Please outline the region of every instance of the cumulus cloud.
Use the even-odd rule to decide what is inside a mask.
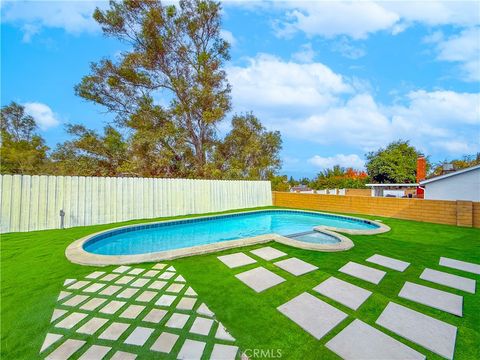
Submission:
[[[415,146],[426,153],[436,152],[442,156],[456,156],[465,154],[467,150],[478,149],[478,130],[480,126],[480,94],[441,90],[429,91],[420,89],[404,94],[399,94],[394,104],[383,104],[377,101],[368,86],[360,86],[358,80],[342,76],[323,64],[316,62],[305,64],[287,61],[265,54],[248,60],[247,66],[242,67],[238,66],[228,69],[229,79],[233,87],[234,108],[243,111],[253,110],[269,128],[280,130],[285,138],[298,139],[323,146],[344,146],[364,152],[376,149],[398,139],[410,139]]]
[[[238,42],[237,41],[232,32],[228,31],[229,30],[222,29],[220,32],[220,36],[232,46],[236,46],[234,45]]]
[[[64,29],[67,33],[74,34],[79,34],[83,32],[94,32],[100,30],[99,26],[92,17],[93,12],[96,7],[105,8],[109,3],[105,1],[9,1],[2,3],[2,22],[6,23],[19,24],[24,33],[23,41],[29,42],[35,34],[39,33],[41,29],[47,27]]]
[[[310,42],[302,45],[300,50],[299,51],[292,54],[292,59],[297,61],[301,63],[312,63],[316,54]]]
[[[319,168],[324,169],[331,168],[336,165],[340,165],[341,167],[359,169],[359,170],[364,169],[365,161],[356,154],[352,154],[346,155],[342,154],[338,154],[330,157],[323,157],[319,155],[315,155],[308,160],[308,162]]]
[[[24,103],[23,105],[27,114],[33,117],[35,121],[41,130],[46,130],[50,128],[58,126],[60,122],[57,117],[48,105],[42,103],[36,102],[30,102],[28,103]]]

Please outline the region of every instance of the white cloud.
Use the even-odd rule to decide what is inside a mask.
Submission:
[[[296,109],[303,113],[308,112],[312,109],[326,108],[336,102],[339,94],[351,92],[351,87],[342,76],[335,73],[328,67],[320,63],[302,64],[291,62],[285,62],[274,56],[265,54],[261,54],[254,58],[247,58],[248,66],[244,67],[238,66],[230,66],[227,70],[229,80],[232,85],[232,96],[239,111],[246,111],[254,109],[266,109],[270,112],[273,108],[279,116],[287,110]]]
[[[446,39],[440,38],[437,40],[438,44],[437,48],[438,52],[437,59],[442,61],[455,62],[459,63],[463,79],[469,81],[480,81],[480,27],[474,27],[476,28],[465,29],[459,34]]]
[[[94,32],[100,30],[100,27],[92,17],[93,12],[96,7],[105,8],[109,3],[105,1],[9,1],[7,2],[2,2],[2,22],[6,23],[19,24],[24,33],[23,40],[27,42],[31,40],[32,36],[40,32],[43,27],[60,28],[71,34],[79,34],[83,32]]]
[[[345,168],[364,169],[365,161],[356,154],[352,154],[346,155],[342,154],[338,154],[330,157],[324,157],[317,155],[315,155],[308,160],[308,162],[322,169],[332,168],[333,166],[338,165]]]
[[[46,130],[49,128],[59,126],[60,122],[49,106],[45,104],[37,102],[31,102],[27,103],[24,103],[25,111],[28,115],[32,116],[37,124],[41,130]]]
[[[224,29],[220,30],[220,36],[226,41],[233,47],[237,42],[237,41],[232,32],[231,32],[227,30]]]
[[[303,44],[298,52],[292,54],[292,59],[297,61],[301,63],[309,63],[313,62],[316,53],[313,49],[311,43],[306,43],[308,44]]]
[[[354,59],[354,60],[362,57],[366,55],[366,53],[365,49],[361,46],[360,45],[356,46],[352,45],[348,39],[344,36],[340,39],[340,40],[335,42],[332,47],[332,50],[341,54],[345,57],[350,59]]]

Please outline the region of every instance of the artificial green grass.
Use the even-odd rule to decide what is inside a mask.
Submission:
[[[265,244],[169,261],[196,291],[200,300],[205,302],[237,340],[237,344],[253,359],[272,357],[287,359],[339,358],[323,345],[356,318],[376,327],[375,321],[390,300],[454,325],[458,327],[455,359],[480,359],[480,299],[479,294],[469,294],[421,280],[418,278],[425,266],[478,280],[479,276],[438,266],[439,256],[445,256],[478,263],[480,256],[480,230],[476,229],[375,217],[363,216],[382,220],[393,229],[385,234],[366,236],[349,236],[356,246],[347,252],[326,253],[297,249],[273,242],[269,245],[318,266],[319,270],[296,278],[268,262],[257,258],[258,263],[235,269],[229,269],[215,257],[239,251],[246,252]],[[37,359],[39,349],[50,326],[49,322],[59,292],[66,278],[80,278],[99,268],[76,265],[69,262],[64,255],[65,248],[73,241],[88,234],[113,227],[146,221],[140,220],[126,223],[24,233],[3,234],[1,244],[1,357],[7,359]],[[305,291],[309,291],[325,279],[332,275],[367,289],[374,293],[357,311],[353,311],[318,294],[314,295],[347,313],[349,317],[331,332],[318,341],[276,310],[276,307]],[[444,290],[464,296],[464,316],[460,318],[398,297],[397,295],[406,280]],[[382,269],[374,264],[366,263],[365,259],[376,253],[411,262],[411,266],[403,273],[389,270],[379,285],[374,285],[338,272],[339,268],[350,260]],[[263,266],[285,278],[286,282],[258,294],[236,279],[234,275],[259,265]],[[437,355],[382,328],[388,334],[433,359],[440,359]],[[138,358],[149,358],[148,352],[140,353]],[[143,265],[139,267],[151,267],[152,263]],[[154,358],[162,358],[158,352]],[[102,269],[112,270],[114,266]]]

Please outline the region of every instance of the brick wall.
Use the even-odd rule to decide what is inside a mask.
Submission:
[[[425,200],[412,198],[389,198],[373,197],[351,196],[340,196],[309,194],[299,194],[279,192],[273,192],[273,205],[286,207],[358,214],[364,214],[435,223],[473,227],[480,227],[480,203],[477,202],[455,201]]]

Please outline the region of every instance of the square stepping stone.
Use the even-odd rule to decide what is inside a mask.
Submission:
[[[103,281],[108,282],[113,280],[119,277],[121,275],[117,274],[108,274],[99,280]]]
[[[155,323],[159,323],[167,313],[167,311],[166,310],[158,309],[152,309],[143,319],[143,321],[148,322]]]
[[[83,288],[81,287],[86,287],[86,286],[91,283],[88,281],[77,281],[68,287],[68,289],[73,290],[77,290]]]
[[[312,295],[306,292],[301,294],[277,308],[280,312],[313,336],[318,340],[320,339],[329,332],[347,317],[345,313]]]
[[[175,277],[175,273],[171,272],[165,272],[163,273],[158,277],[159,279],[168,280],[172,278],[174,275]]]
[[[208,335],[213,324],[213,320],[211,319],[201,317],[197,317],[194,322],[191,328],[190,327],[190,332],[193,333],[206,336]]]
[[[396,270],[402,272],[410,265],[410,263],[389,257],[377,254],[375,254],[367,259],[366,261],[369,262],[391,269]]]
[[[109,359],[112,360],[135,360],[137,356],[138,355],[122,351],[118,351]]]
[[[110,296],[116,293],[122,289],[122,287],[120,286],[114,285],[110,285],[99,293],[99,294],[104,295]]]
[[[124,318],[133,319],[137,318],[140,313],[145,309],[145,306],[139,305],[129,305],[120,315],[120,317]]]
[[[117,312],[122,306],[126,304],[126,302],[113,300],[114,301],[111,301],[105,306],[101,309],[99,311],[100,313],[109,314],[113,314]]]
[[[235,360],[238,352],[238,347],[236,346],[227,345],[219,344],[215,344],[213,348],[212,352],[210,356],[210,360]]]
[[[190,286],[185,293],[184,295],[191,296],[197,296],[197,294]]]
[[[185,286],[185,284],[175,283],[173,283],[165,290],[166,292],[179,293]]]
[[[288,255],[287,254],[281,251],[269,246],[268,246],[260,248],[251,251],[249,252],[263,259],[268,261],[284,256]]]
[[[463,297],[455,294],[408,282],[406,282],[402,288],[398,296],[406,299],[444,311],[448,312],[461,317],[462,315],[463,301]]]
[[[148,287],[148,288],[158,290],[162,289],[167,283],[166,281],[158,280],[157,281],[153,281]]]
[[[326,347],[335,353],[343,359],[347,360],[368,359],[378,359],[401,360],[407,359],[416,360],[422,360],[427,357],[373,327],[365,323],[360,320],[356,319],[326,344]]]
[[[237,253],[216,257],[223,263],[230,268],[235,268],[251,264],[256,263],[256,260],[243,253],[239,252],[241,253]]]
[[[286,280],[278,275],[262,267],[259,267],[246,271],[234,276],[246,285],[258,293],[270,288],[283,282]]]
[[[71,292],[63,291],[62,290],[59,294],[58,298],[57,296],[57,301],[60,301],[64,299],[72,294]]]
[[[451,274],[427,268],[424,270],[420,276],[421,279],[442,285],[474,294],[476,290],[476,280],[470,279],[464,277]]]
[[[127,284],[133,280],[134,279],[136,279],[132,276],[130,276],[126,275],[128,276],[123,276],[117,280],[116,279],[115,284],[123,285]]]
[[[78,305],[87,299],[88,299],[88,296],[82,295],[76,295],[71,298],[63,303],[64,306],[76,306]]]
[[[86,322],[86,323],[77,330],[78,333],[88,334],[91,335],[98,331],[104,324],[108,322],[108,320],[103,318],[94,317]]]
[[[85,277],[85,278],[90,279],[96,279],[106,273],[102,271],[96,271],[94,272],[93,272]]]
[[[79,357],[79,360],[100,360],[104,358],[111,349],[111,347],[96,345],[92,345],[86,352]]]
[[[166,264],[159,263],[155,264],[152,268],[153,269],[161,270],[165,268],[168,265]]]
[[[142,287],[146,285],[150,280],[150,279],[143,278],[139,278],[130,284],[130,286],[135,287]]]
[[[119,267],[113,270],[112,272],[117,273],[124,273],[130,269],[132,268],[129,266],[119,266]]]
[[[82,292],[91,293],[95,292],[105,287],[106,285],[107,284],[99,283],[95,283],[91,285],[82,290]]]
[[[156,276],[161,272],[157,270],[150,270],[143,274],[144,277],[154,277]]]
[[[177,305],[176,308],[182,310],[192,310],[196,302],[196,298],[185,297],[181,299]]]
[[[133,345],[143,346],[148,339],[151,335],[155,329],[151,328],[142,327],[138,326],[140,327],[135,328],[133,332],[128,336],[124,343],[128,344]]]
[[[297,258],[291,258],[283,260],[273,263],[275,265],[288,272],[295,276],[299,276],[318,269],[318,267],[308,263],[304,261]]]
[[[50,322],[52,323],[53,322],[62,316],[68,311],[59,309],[54,309]]]
[[[202,303],[197,309],[197,313],[203,315],[204,315],[208,317],[213,317],[214,315],[214,313],[205,305],[207,304]]]
[[[152,291],[143,291],[136,299],[136,301],[141,302],[149,302],[154,298],[157,293]]]
[[[186,282],[185,278],[181,275],[177,276],[174,281],[177,282],[182,282],[182,283]]]
[[[170,266],[170,267],[165,270],[167,271],[174,272],[177,270],[172,266]]]
[[[386,272],[366,266],[353,262],[349,262],[338,270],[341,272],[352,276],[366,281],[374,284],[378,284],[382,280],[386,273]]]
[[[326,280],[314,288],[313,290],[338,302],[356,311],[370,296],[372,292],[334,277],[331,277]]]
[[[177,354],[177,359],[194,360],[200,360],[202,357],[203,352],[206,345],[206,343],[204,342],[197,341],[195,340],[187,339],[184,343],[178,355]]]
[[[228,341],[235,341],[235,339],[226,329],[220,322],[218,325],[218,327],[215,336],[216,340],[217,339]]]
[[[54,351],[44,359],[51,360],[67,360],[82,347],[86,342],[84,341],[72,339],[68,339]]]
[[[125,323],[121,323],[115,322],[109,326],[100,334],[99,339],[112,340],[118,340],[119,337],[128,329],[130,325]]]
[[[47,334],[40,350],[40,353],[44,351],[44,350],[48,348],[55,343],[64,336],[62,336],[62,335],[50,333],[47,333]]]
[[[121,292],[116,295],[119,298],[130,298],[138,292],[140,290],[137,288],[126,288]]]
[[[175,301],[176,297],[177,296],[171,295],[162,295],[156,302],[155,304],[159,306],[164,306],[169,307]]]
[[[55,325],[57,327],[66,329],[70,329],[72,328],[81,321],[88,316],[87,314],[74,312],[65,318]]]
[[[79,308],[83,310],[93,311],[107,301],[107,299],[101,298],[92,298],[92,299],[88,301]]]
[[[464,271],[469,272],[476,274],[480,274],[480,264],[478,264],[452,259],[451,258],[441,257],[439,263],[440,265],[451,268]]]
[[[182,329],[183,328],[190,317],[190,315],[175,313],[174,313],[167,322],[165,326],[167,327],[174,328]]]
[[[454,355],[457,327],[397,304],[390,302],[377,320],[376,323],[398,335],[415,343],[443,357],[452,360]]]
[[[150,349],[153,351],[161,352],[169,354],[173,348],[179,337],[178,335],[166,332],[163,332],[157,339]]]
[[[74,283],[76,280],[77,279],[66,279],[63,284],[65,286],[67,286]]]
[[[145,271],[145,269],[139,268],[135,268],[128,272],[129,275],[138,275]]]

